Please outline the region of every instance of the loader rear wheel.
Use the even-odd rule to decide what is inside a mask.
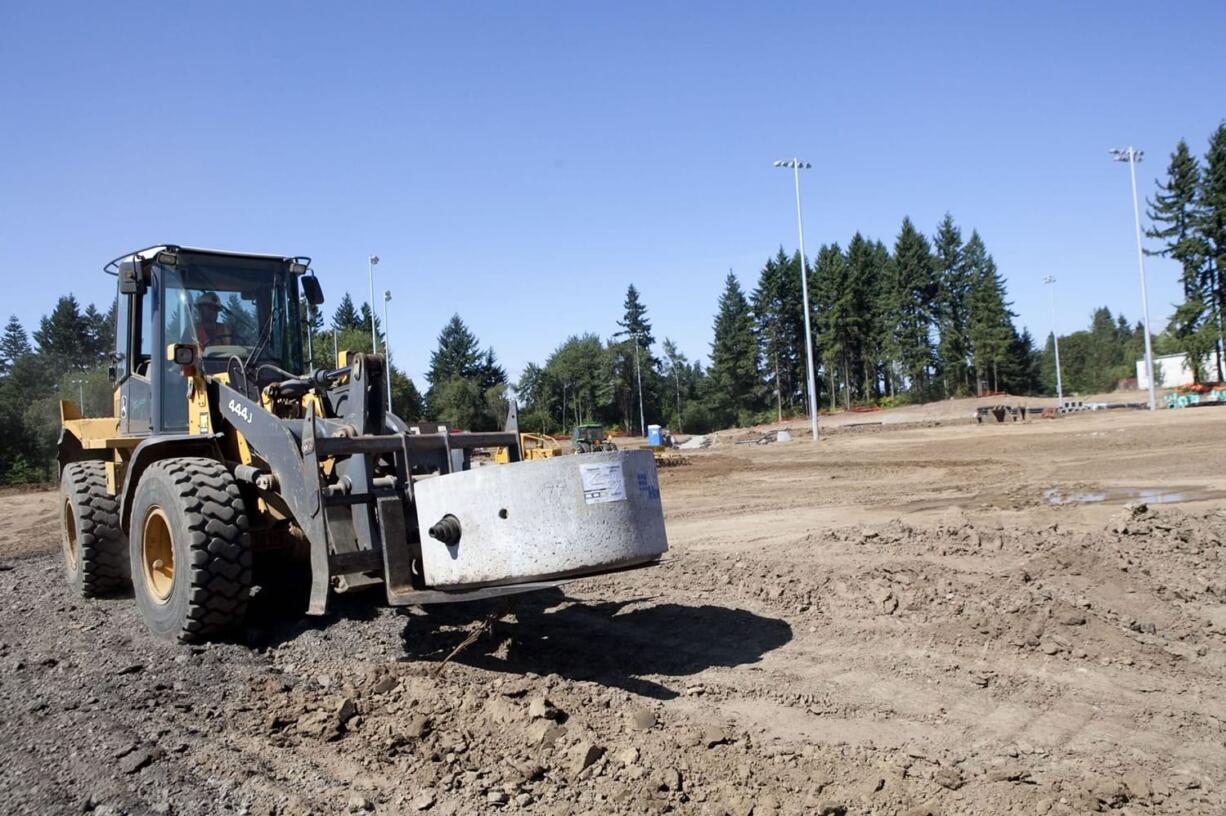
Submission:
[[[88,599],[124,593],[129,585],[127,545],[120,527],[118,499],[107,492],[105,464],[99,461],[82,461],[65,465],[61,477],[61,501],[65,565],[69,582],[77,594]]]
[[[147,625],[156,636],[187,643],[214,638],[243,622],[252,583],[252,561],[245,505],[236,481],[221,463],[207,458],[184,458],[165,459],[152,465],[141,474],[133,502],[130,529],[130,561],[134,594]]]

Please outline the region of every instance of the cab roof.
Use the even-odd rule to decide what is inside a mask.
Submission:
[[[141,261],[150,259],[165,251],[181,252],[196,255],[210,255],[234,258],[248,258],[262,260],[274,260],[288,263],[292,261],[303,263],[309,266],[311,259],[303,256],[288,256],[272,254],[223,250],[168,244],[151,246],[122,255],[110,261],[103,268],[109,274],[117,274],[119,263],[129,261]]]

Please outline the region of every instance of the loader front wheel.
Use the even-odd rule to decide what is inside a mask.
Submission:
[[[65,465],[61,477],[61,498],[64,557],[68,580],[76,593],[87,599],[122,594],[129,586],[127,545],[120,527],[118,499],[107,492],[105,463],[98,461],[82,461]]]
[[[158,461],[141,474],[133,502],[130,529],[130,562],[134,594],[147,625],[156,636],[187,643],[206,640],[225,633],[243,622],[252,583],[252,558],[245,505],[236,481],[221,463],[205,458],[185,457]]]

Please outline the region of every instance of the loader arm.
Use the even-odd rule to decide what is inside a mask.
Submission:
[[[425,603],[433,595],[414,578],[413,563],[419,555],[414,542],[420,538],[413,508],[413,470],[431,470],[447,473],[462,469],[472,448],[513,443],[515,461],[519,456],[515,431],[499,433],[451,433],[445,428],[435,434],[414,434],[400,419],[383,411],[382,358],[377,355],[355,355],[350,366],[332,373],[342,384],[327,394],[329,400],[304,399],[305,415],[301,420],[280,418],[230,384],[218,381],[216,403],[223,419],[243,437],[255,464],[236,468],[236,474],[268,497],[282,499],[309,546],[312,579],[308,613],[326,614],[330,587],[341,583],[368,584],[372,573],[381,573],[392,603]],[[318,416],[315,405],[336,404],[339,416]]]
[[[281,497],[309,546],[312,580],[308,613],[325,614],[331,588],[342,591],[382,580],[390,605],[445,602],[540,588],[564,579],[656,561],[666,546],[655,471],[650,455],[612,454],[606,463],[585,457],[581,466],[560,457],[523,463],[514,405],[503,432],[453,432],[445,426],[409,425],[383,410],[383,361],[380,355],[356,355],[347,370],[330,372],[337,384],[320,388],[319,399],[303,398],[303,418],[282,419],[225,382],[216,383],[221,418],[244,438],[253,462],[235,469],[239,478],[255,486],[267,498]],[[471,451],[477,448],[505,448],[510,464],[470,469]],[[320,416],[315,406],[333,410],[337,416]]]

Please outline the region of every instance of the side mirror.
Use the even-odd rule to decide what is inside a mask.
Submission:
[[[124,294],[142,294],[144,286],[138,261],[124,261],[119,264],[118,276],[119,280],[119,293]]]
[[[304,275],[300,278],[304,295],[308,303],[313,306],[318,306],[324,303],[324,297],[321,286],[317,278],[313,275]]]
[[[191,344],[174,344],[168,348],[167,359],[172,360],[177,366],[188,366],[194,364],[196,357],[196,347]]]

